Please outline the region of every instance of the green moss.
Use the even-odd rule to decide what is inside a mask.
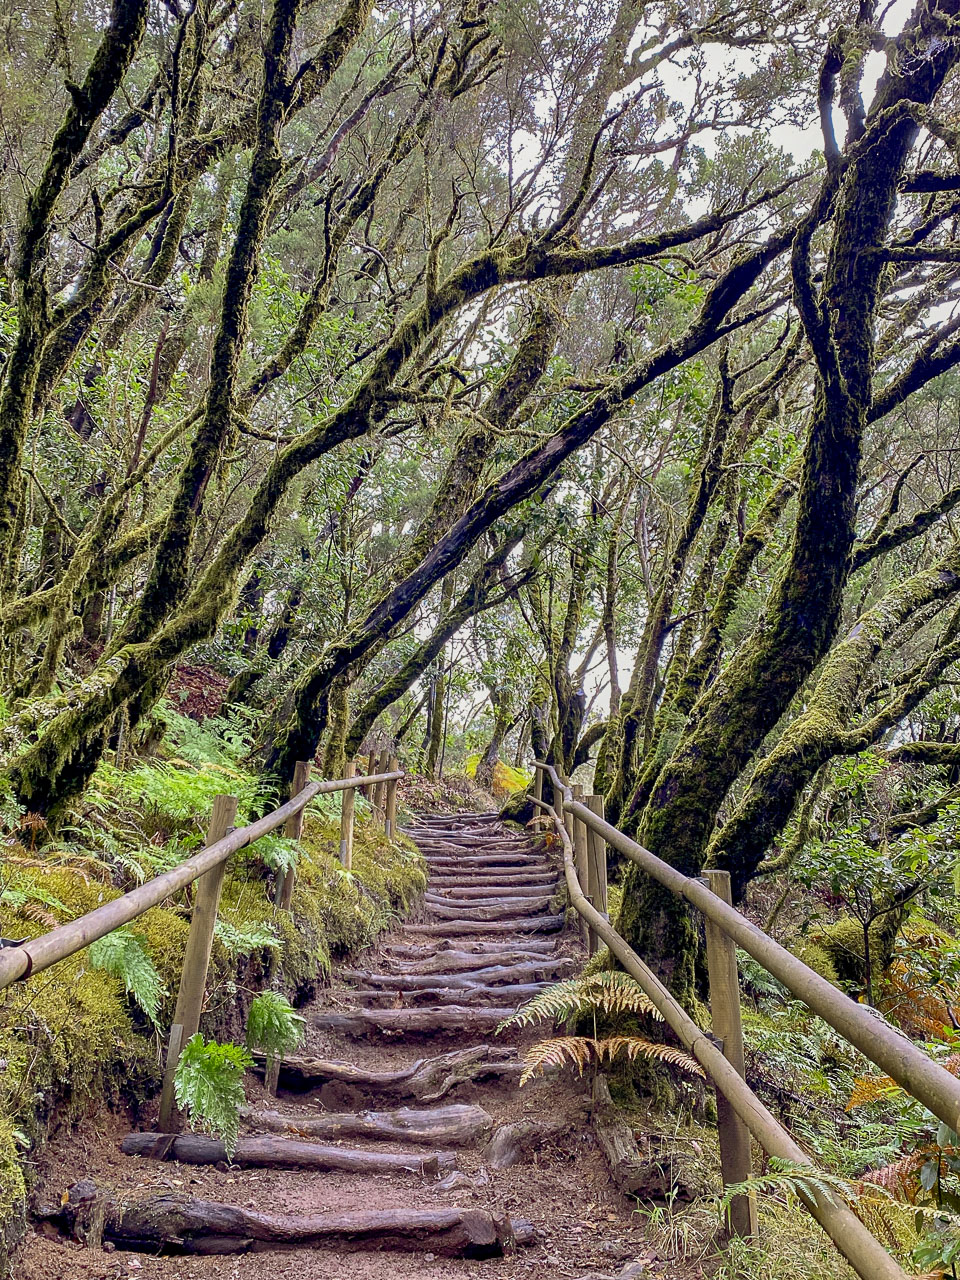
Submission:
[[[862,987],[866,981],[863,930],[861,924],[852,917],[846,916],[810,934],[810,939],[814,950],[826,955],[837,977],[830,980],[853,987]],[[889,960],[890,924],[885,916],[870,926],[871,951],[874,961],[874,970],[877,974]],[[804,955],[800,957],[816,968]]]
[[[805,937],[792,945],[790,949],[794,955],[821,976],[825,978],[836,986],[840,986],[840,979],[838,971],[829,951],[817,942]]]

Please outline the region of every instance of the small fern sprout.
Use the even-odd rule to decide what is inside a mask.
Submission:
[[[192,1126],[222,1139],[229,1157],[235,1151],[239,1135],[240,1112],[245,1100],[243,1077],[245,1071],[254,1061],[245,1047],[231,1043],[220,1044],[214,1041],[207,1041],[198,1032],[188,1040],[181,1053],[175,1072],[174,1087],[178,1106],[188,1112]]]
[[[303,1040],[306,1020],[295,1012],[288,1000],[279,992],[268,990],[257,995],[252,1002],[247,1020],[246,1041],[250,1049],[265,1052],[268,1056],[281,1058],[297,1049]]]

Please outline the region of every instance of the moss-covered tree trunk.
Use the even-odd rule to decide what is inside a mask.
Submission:
[[[855,534],[856,502],[862,442],[872,391],[874,324],[884,264],[883,251],[901,177],[916,136],[912,102],[929,103],[958,58],[956,44],[933,39],[923,59],[907,54],[918,42],[926,47],[938,21],[921,8],[916,27],[908,26],[900,62],[882,77],[872,106],[847,160],[830,155],[823,194],[796,238],[793,256],[795,294],[817,369],[814,403],[807,435],[794,532],[788,558],[758,631],[694,706],[686,730],[638,804],[636,789],[624,807],[622,822],[651,850],[688,875],[699,874],[723,800],[835,637]],[[694,980],[694,929],[684,907],[632,866],[626,873],[619,926],[643,956],[656,962],[678,996],[690,998]],[[822,288],[817,295],[811,280],[809,249],[813,231],[833,211],[833,225]],[[842,58],[832,47],[823,73],[827,96],[831,97]]]

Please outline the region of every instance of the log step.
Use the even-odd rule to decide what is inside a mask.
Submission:
[[[366,1008],[399,1008],[426,1005],[441,1005],[454,1004],[469,1005],[512,1004],[517,1008],[550,985],[542,982],[496,986],[477,984],[458,985],[452,989],[440,986],[404,991],[362,988],[351,991],[351,999]]]
[[[504,1007],[478,1008],[462,1005],[416,1009],[356,1010],[346,1013],[314,1014],[309,1021],[320,1030],[336,1031],[352,1036],[368,1037],[372,1035],[393,1036],[416,1036],[455,1035],[470,1032],[492,1034],[501,1023],[515,1012],[514,1008]]]
[[[501,955],[506,951],[512,954],[522,953],[526,956],[554,954],[556,945],[553,941],[533,939],[526,939],[515,948],[504,942],[480,941],[462,942],[455,945],[449,942],[414,944],[402,943],[389,943],[380,948],[382,952],[423,964],[431,962],[437,957],[445,955],[466,956]]]
[[[452,920],[434,924],[404,924],[404,932],[418,935],[446,937],[508,933],[513,934],[520,934],[528,932],[558,932],[564,928],[564,916],[561,914],[522,918],[514,920],[499,920],[483,923],[461,920]]]
[[[355,1096],[377,1095],[397,1099],[413,1099],[425,1103],[438,1101],[463,1084],[502,1078],[517,1079],[522,1068],[513,1049],[502,1045],[479,1044],[417,1060],[410,1066],[396,1071],[380,1072],[370,1071],[344,1061],[294,1056],[283,1060],[280,1066],[279,1083],[281,1087],[301,1093],[334,1085],[341,1092],[352,1091]]]
[[[551,897],[557,884],[527,885],[465,886],[457,884],[449,886],[441,882],[434,882],[432,877],[425,896],[438,898],[445,902],[474,901],[486,899],[508,898],[512,899],[527,898]]]
[[[435,988],[450,989],[456,987],[468,988],[477,985],[510,984],[525,981],[538,981],[545,975],[565,975],[574,973],[576,965],[572,959],[558,958],[510,965],[496,965],[459,972],[447,971],[390,974],[356,970],[341,970],[341,976],[350,981],[369,987],[379,987],[400,992]]]
[[[370,1250],[428,1251],[446,1257],[483,1258],[502,1256],[505,1248],[534,1241],[533,1226],[522,1220],[499,1219],[485,1210],[452,1208],[361,1210],[343,1213],[285,1214],[260,1212],[225,1203],[172,1194],[119,1202],[86,1180],[71,1187],[63,1202],[39,1215],[89,1243],[91,1223],[102,1224],[102,1238],[118,1246],[156,1254],[165,1251],[190,1254],[219,1254],[310,1246],[340,1252]]]
[[[126,1135],[121,1144],[121,1151],[127,1155],[160,1160],[173,1160],[192,1165],[205,1165],[226,1162],[242,1168],[309,1169],[325,1172],[338,1171],[362,1174],[410,1174],[422,1177],[435,1177],[456,1169],[456,1154],[451,1151],[390,1153],[329,1146],[282,1137],[261,1135],[240,1138],[232,1155],[228,1156],[225,1146],[220,1140],[201,1134],[166,1134],[137,1132]]]
[[[492,1117],[482,1107],[472,1104],[453,1104],[429,1109],[400,1108],[394,1111],[322,1112],[315,1115],[298,1115],[244,1108],[242,1114],[247,1124],[276,1133],[293,1133],[302,1136],[408,1143],[430,1146],[467,1146],[484,1137],[493,1127]]]
[[[549,904],[550,898],[522,899],[513,903],[503,900],[476,906],[448,906],[437,901],[428,901],[427,905],[432,916],[451,921],[496,922],[533,917],[545,911]]]
[[[511,889],[517,887],[544,890],[551,893],[560,881],[555,872],[526,874],[521,872],[515,875],[493,877],[485,873],[433,872],[430,877],[429,883],[433,888],[446,890],[452,888]]]

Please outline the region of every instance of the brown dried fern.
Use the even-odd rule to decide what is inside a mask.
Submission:
[[[641,1037],[621,1036],[602,1038],[567,1036],[537,1042],[521,1055],[523,1069],[520,1080],[521,1085],[548,1069],[572,1065],[581,1076],[588,1065],[612,1061],[621,1053],[630,1060],[641,1058],[663,1062],[686,1073],[703,1078],[702,1068],[690,1055],[672,1046],[649,1041]]]

